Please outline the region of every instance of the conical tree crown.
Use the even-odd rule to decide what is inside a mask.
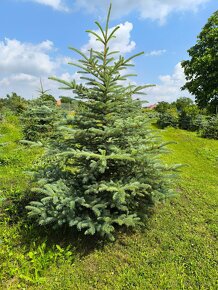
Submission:
[[[70,48],[83,58],[76,63],[70,63],[79,68],[79,72],[82,76],[83,84],[77,84],[75,80],[69,82],[55,78],[51,78],[64,85],[62,89],[72,90],[75,96],[82,104],[82,110],[78,110],[73,118],[61,126],[60,137],[51,146],[46,159],[43,157],[43,165],[37,174],[39,188],[35,191],[39,192],[39,200],[33,202],[28,207],[30,216],[34,216],[40,225],[51,224],[56,227],[66,224],[70,227],[75,227],[86,234],[106,236],[110,239],[114,238],[113,233],[117,225],[134,226],[142,221],[143,216],[146,212],[146,207],[156,200],[162,199],[169,195],[169,179],[168,172],[173,170],[160,162],[159,157],[164,150],[164,144],[160,144],[149,128],[148,122],[141,109],[141,101],[132,99],[134,95],[141,94],[143,89],[149,86],[124,85],[131,74],[122,73],[132,65],[133,58],[142,54],[142,52],[126,59],[122,56],[117,56],[118,52],[110,50],[110,43],[119,27],[109,30],[110,7],[106,23],[105,29],[97,22],[98,32],[88,30],[102,46],[102,51],[90,50],[88,55],[74,48]]]

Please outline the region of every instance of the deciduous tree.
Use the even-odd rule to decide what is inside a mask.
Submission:
[[[209,19],[205,26],[203,28],[197,39],[197,43],[192,47],[188,51],[190,59],[182,62],[182,66],[186,77],[186,83],[181,89],[188,89],[189,92],[195,96],[196,102],[200,108],[207,108],[213,113],[218,112],[218,11],[216,11]]]

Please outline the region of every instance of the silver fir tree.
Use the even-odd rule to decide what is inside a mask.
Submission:
[[[149,128],[149,123],[142,109],[141,102],[132,96],[143,94],[143,90],[149,86],[124,85],[128,77],[133,76],[122,72],[132,66],[132,59],[142,54],[141,52],[126,59],[122,56],[117,57],[118,51],[110,51],[110,43],[119,27],[109,30],[110,6],[104,30],[98,22],[95,22],[100,32],[90,31],[102,45],[102,51],[89,50],[89,56],[74,48],[70,48],[83,58],[77,63],[70,63],[78,68],[85,84],[77,84],[75,80],[69,82],[55,78],[51,78],[63,84],[63,89],[72,90],[77,99],[81,104],[82,110],[77,110],[74,117],[60,127],[59,138],[51,144],[46,156],[43,158],[36,174],[37,188],[32,189],[36,194],[36,200],[31,202],[27,207],[29,216],[33,218],[41,225],[51,224],[55,228],[65,225],[81,231],[86,235],[96,235],[113,240],[116,226],[134,227],[142,222],[147,208],[155,202],[167,198],[171,193],[171,175],[179,166],[166,166],[161,160],[161,154],[166,151],[165,144],[161,144],[158,139]]]

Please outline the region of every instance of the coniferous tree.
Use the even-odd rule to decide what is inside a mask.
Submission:
[[[77,84],[76,81],[69,82],[55,78],[51,78],[63,84],[65,89],[72,90],[77,99],[83,104],[83,110],[78,110],[73,118],[61,126],[59,138],[51,146],[38,169],[36,176],[38,183],[38,188],[33,189],[38,195],[38,200],[32,202],[27,208],[31,217],[35,218],[40,225],[52,224],[54,228],[64,225],[76,228],[87,236],[96,234],[113,240],[116,225],[121,225],[134,227],[142,221],[147,207],[155,201],[165,199],[171,193],[170,186],[170,175],[177,167],[168,167],[160,161],[160,154],[165,151],[165,144],[161,144],[151,131],[142,110],[140,101],[132,98],[134,95],[141,94],[143,89],[149,86],[122,85],[130,75],[122,72],[130,66],[133,66],[132,59],[143,53],[140,53],[126,59],[122,56],[116,57],[117,52],[110,50],[109,44],[119,27],[109,29],[110,6],[105,29],[96,21],[100,33],[90,31],[102,45],[102,51],[89,50],[89,56],[74,48],[70,48],[83,58],[77,63],[73,64],[80,69],[79,73],[83,75],[84,84]]]
[[[46,90],[44,90],[40,79],[41,88],[39,91],[40,94],[38,99],[32,101],[26,110],[21,117],[22,125],[23,129],[24,137],[27,141],[34,141],[32,142],[41,141],[45,141],[49,139],[53,136],[54,138],[54,133],[57,123],[63,114],[62,110],[59,108],[57,108],[55,99],[52,95],[48,95]]]
[[[55,105],[57,101],[56,101],[55,97],[50,94],[48,94],[49,90],[44,90],[41,78],[40,79],[40,89],[36,91],[39,92],[39,98],[37,100],[38,103],[45,103],[49,104],[50,103]]]
[[[25,140],[34,141],[32,142],[39,141],[44,141],[50,138],[51,138],[54,133],[55,127],[59,117],[60,117],[60,110],[50,103],[38,102],[32,102],[31,105],[22,116],[21,119],[23,131],[24,136]]]
[[[21,115],[27,108],[29,103],[28,100],[27,100],[22,97],[18,95],[14,92],[13,92],[9,95],[8,93],[6,97],[7,98],[4,98],[0,99],[0,111],[10,110],[11,111],[15,114],[17,115]]]

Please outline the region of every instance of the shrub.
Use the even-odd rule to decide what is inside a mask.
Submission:
[[[209,118],[209,119],[204,125],[201,131],[200,132],[201,136],[205,138],[214,139],[218,139],[218,115],[214,116]]]
[[[157,121],[157,125],[162,129],[169,126],[176,128],[178,127],[179,121],[179,116],[176,108],[173,107],[168,109],[162,113],[160,113]]]
[[[37,100],[37,101],[31,103],[31,104],[21,118],[23,126],[22,125],[23,129],[24,138],[27,140],[35,142],[35,141],[39,141],[46,140],[52,137],[54,133],[56,124],[59,119],[61,116],[61,110],[55,106],[56,105],[52,102],[46,102],[41,100]]]
[[[172,105],[170,103],[163,101],[160,102],[159,101],[154,110],[159,113],[161,113],[161,114],[166,112],[168,110],[172,108]]]
[[[158,156],[165,151],[164,144],[160,144],[149,128],[148,122],[142,110],[140,101],[131,97],[136,95],[148,86],[122,85],[128,77],[121,72],[132,64],[132,59],[141,53],[128,58],[112,56],[117,52],[110,51],[109,44],[119,26],[112,30],[108,28],[110,12],[110,7],[106,24],[105,30],[96,22],[100,32],[90,31],[102,45],[102,51],[90,50],[89,56],[76,49],[71,48],[82,56],[82,60],[75,64],[80,68],[80,73],[84,73],[85,84],[77,84],[74,80],[70,82],[53,78],[63,84],[67,89],[71,89],[84,106],[83,111],[77,111],[70,124],[64,125],[60,128],[61,135],[53,144],[42,161],[36,176],[37,177],[38,187],[32,190],[36,193],[36,200],[31,202],[27,207],[30,217],[34,218],[40,225],[50,224],[55,228],[67,225],[80,231],[87,235],[92,235],[96,234],[113,240],[116,226],[134,227],[141,223],[146,214],[146,208],[156,201],[162,200],[171,195],[169,174],[171,170],[175,170],[177,166],[166,167]]]
[[[15,114],[19,115],[26,110],[26,109],[28,105],[28,101],[20,96],[13,92],[11,95],[7,95],[6,98],[1,99],[0,104],[0,110],[2,111],[9,110],[13,112]]]
[[[207,115],[199,114],[198,114],[193,121],[193,126],[194,126],[196,131],[200,131],[205,127],[207,123],[208,117]]]
[[[195,121],[199,114],[199,110],[197,106],[195,105],[190,105],[183,108],[182,109],[179,115],[179,127],[182,129],[186,130],[195,131],[198,129],[197,124]]]
[[[180,112],[184,111],[184,109],[193,105],[193,101],[189,98],[185,97],[181,97],[179,98],[174,102],[171,104],[173,105],[177,108],[178,112]]]

